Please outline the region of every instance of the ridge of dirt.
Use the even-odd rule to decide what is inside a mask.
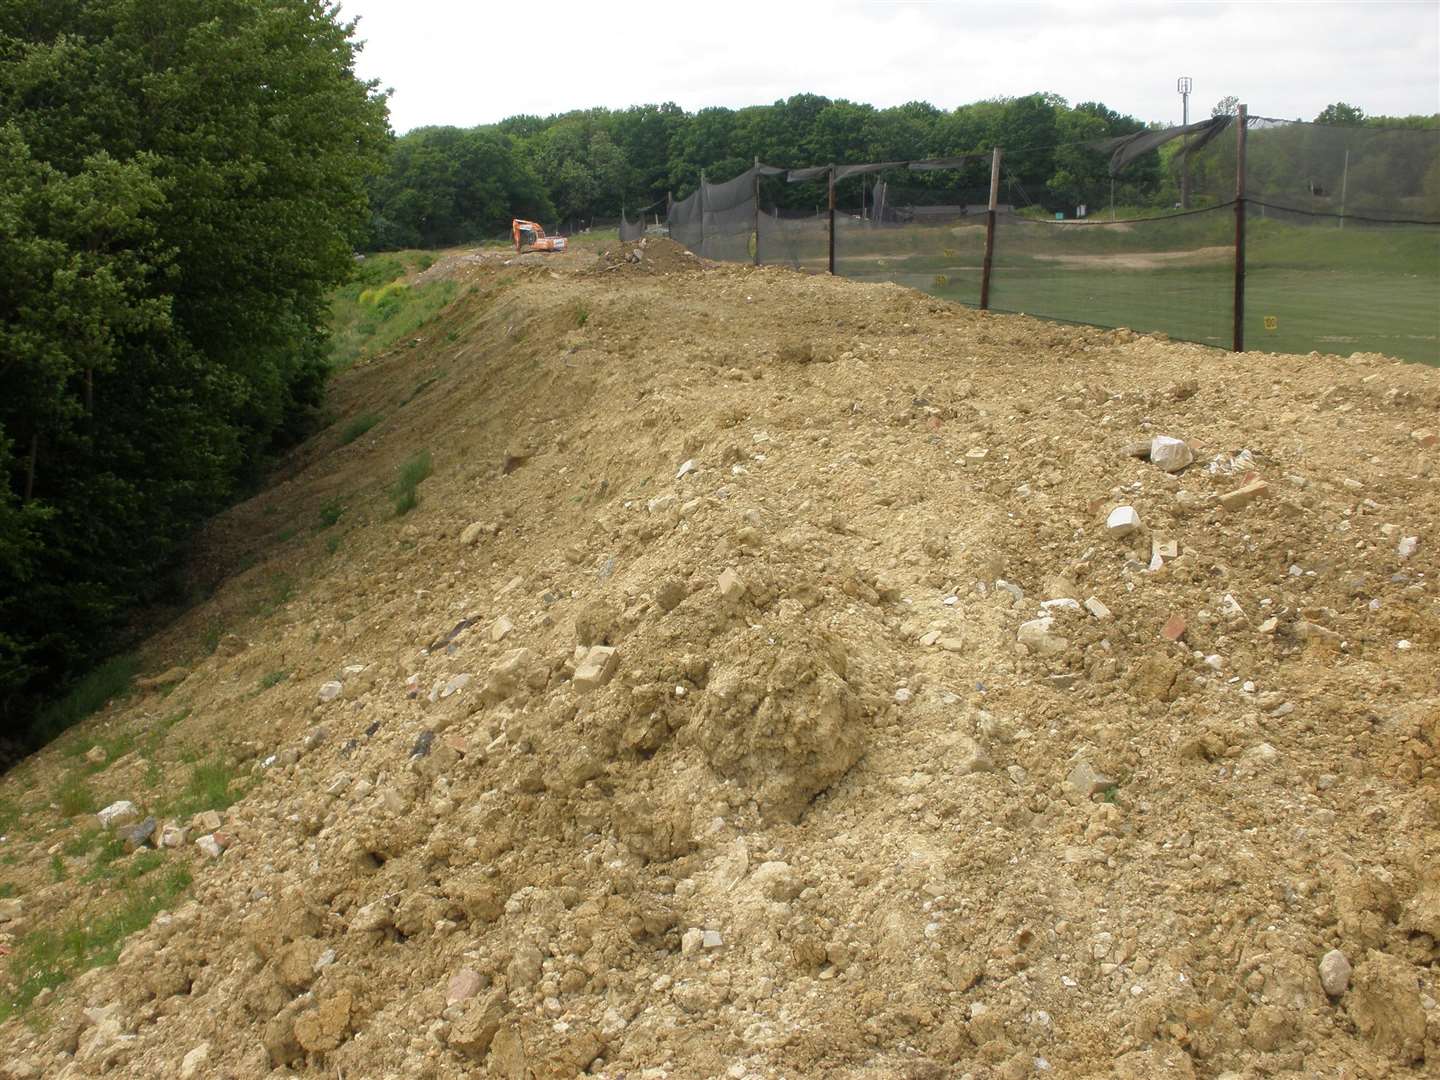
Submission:
[[[281,483],[212,523],[196,562],[230,574],[213,597],[146,646],[147,675],[184,664],[173,686],[119,702],[0,780],[0,794],[26,813],[0,848],[20,892],[0,941],[21,956],[27,935],[113,902],[45,869],[93,819],[43,805],[71,751],[166,720],[165,744],[240,761],[232,806],[159,855],[194,874],[186,899],[125,940],[116,964],[79,974],[0,1026],[0,1077],[331,1077],[886,1078],[1421,1076],[1440,1062],[1440,712],[1435,373],[1384,358],[1247,355],[958,308],[906,289],[696,260],[652,240],[601,255],[455,257],[426,270],[460,280],[462,295],[420,339],[336,380],[333,427],[296,452]],[[135,749],[94,776],[97,792],[155,813],[184,773],[160,748],[154,790]],[[415,511],[395,518],[390,496],[397,467],[423,449],[434,459]],[[1138,455],[1159,434],[1186,440],[1196,461],[1173,475]],[[344,446],[345,419],[368,411],[382,421]],[[1106,521],[1123,506],[1142,524],[1123,536]]]

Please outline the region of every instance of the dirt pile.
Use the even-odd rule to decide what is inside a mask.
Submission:
[[[4,795],[25,812],[1,848],[20,895],[7,940],[17,956],[96,897],[47,869],[93,820],[44,805],[73,747],[171,719],[160,749],[129,751],[92,776],[96,790],[189,835],[183,845],[118,857],[186,865],[195,879],[176,907],[127,939],[116,963],[65,982],[0,1027],[0,1076],[693,1077],[1367,1077],[1421,1075],[1440,1062],[1440,689],[1434,372],[1379,358],[1244,356],[955,308],[903,289],[702,263],[652,239],[637,264],[626,253],[456,263],[468,288],[421,342],[347,374],[334,389],[337,424],[298,453],[282,483],[215,522],[197,562],[233,570],[217,594],[148,646],[147,671],[188,668],[168,694],[126,699],[4,779]],[[244,763],[220,822],[166,816],[167,746]],[[396,467],[424,449],[434,458],[416,510],[397,519],[390,500]],[[369,410],[382,421],[343,446],[344,419]],[[231,635],[206,654],[207,626]]]

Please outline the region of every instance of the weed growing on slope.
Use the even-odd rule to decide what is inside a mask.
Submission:
[[[262,692],[275,686],[284,681],[288,676],[289,672],[285,670],[277,670],[268,673],[261,678],[258,683],[259,692]]]
[[[396,516],[404,516],[418,505],[418,487],[433,471],[431,456],[428,450],[417,453],[400,466],[396,483],[392,495]]]
[[[193,764],[186,787],[171,800],[162,806],[157,816],[183,819],[205,810],[224,810],[244,795],[243,785],[231,787],[238,774],[235,765],[225,758],[218,756],[208,761],[198,761]]]
[[[98,802],[94,793],[85,781],[85,774],[79,770],[68,774],[54,791],[53,801],[58,805],[60,813],[66,817],[73,817],[85,813],[94,813],[98,808]]]
[[[346,510],[339,499],[333,499],[324,504],[321,508],[319,514],[319,524],[318,529],[322,531],[336,525]]]
[[[348,423],[341,433],[341,445],[347,445],[357,440],[378,424],[382,418],[379,414],[372,412],[365,412]]]
[[[130,690],[133,679],[139,668],[138,658],[131,654],[125,654],[106,661],[72,684],[64,696],[41,710],[33,727],[36,737],[46,742],[52,741],[61,733],[102,708],[112,699],[123,696]]]
[[[192,882],[190,872],[184,867],[175,867],[155,880],[134,880],[120,897],[107,898],[105,914],[84,913],[58,929],[34,931],[24,937],[10,959],[10,981],[14,990],[0,999],[0,1023],[26,1008],[43,989],[56,987],[88,969],[114,963],[127,936],[149,925],[155,915],[171,906]],[[154,853],[159,861],[138,864],[137,878],[152,872],[163,858]]]

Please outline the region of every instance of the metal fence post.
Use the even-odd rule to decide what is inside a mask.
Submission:
[[[1233,321],[1233,352],[1244,352],[1245,285],[1246,281],[1246,179],[1247,105],[1238,105],[1236,144],[1235,235]]]
[[[755,245],[753,264],[758,267],[761,263],[760,250],[760,231],[759,224],[760,220],[759,197],[760,162],[757,154],[754,158],[752,196],[754,205],[753,222]]]
[[[980,302],[980,310],[988,310],[997,217],[998,197],[1002,151],[997,145],[992,151],[992,159],[982,276]]]
[[[835,231],[836,213],[835,167],[833,163],[829,168],[828,181],[829,239],[828,244],[828,271],[831,275],[835,275]]]

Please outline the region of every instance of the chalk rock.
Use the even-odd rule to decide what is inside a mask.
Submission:
[[[1107,533],[1113,538],[1122,538],[1131,534],[1140,528],[1141,520],[1135,509],[1130,506],[1120,506],[1111,511],[1106,522]]]
[[[737,601],[745,594],[747,586],[733,568],[727,568],[719,575],[718,584],[721,595],[727,601]]]
[[[319,702],[326,703],[333,701],[341,695],[344,688],[342,683],[338,681],[330,681],[325,683],[319,688],[318,694]]]
[[[587,692],[602,686],[609,682],[618,667],[619,658],[617,648],[609,646],[592,646],[577,666],[572,681],[576,689],[581,692]]]
[[[181,1080],[194,1080],[206,1074],[209,1062],[210,1044],[206,1042],[199,1045],[187,1052],[182,1060],[178,1075]]]
[[[1194,461],[1194,453],[1188,444],[1182,440],[1163,435],[1157,435],[1152,439],[1149,456],[1152,463],[1169,473],[1179,472]]]
[[[140,819],[140,814],[134,803],[127,800],[120,800],[105,807],[96,813],[98,824],[103,828],[120,828],[137,823]]]
[[[1049,616],[1021,623],[1016,637],[1019,643],[1026,646],[1033,653],[1044,655],[1055,655],[1063,652],[1069,647],[1069,640],[1053,632],[1055,619]]]

